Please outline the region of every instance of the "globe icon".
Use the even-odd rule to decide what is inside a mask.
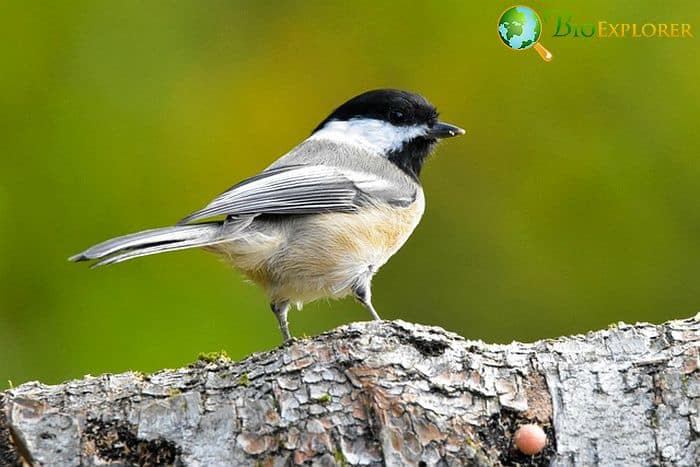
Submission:
[[[505,45],[514,50],[524,50],[534,46],[535,49],[545,61],[550,61],[553,55],[538,42],[542,30],[541,21],[537,13],[531,8],[521,5],[517,5],[507,9],[500,17],[498,23],[498,30],[499,36]]]
[[[535,11],[528,7],[524,6],[515,6],[506,10],[501,16],[498,23],[498,28],[499,34],[503,42],[510,48],[520,50],[532,47],[538,41],[541,31],[541,23]]]

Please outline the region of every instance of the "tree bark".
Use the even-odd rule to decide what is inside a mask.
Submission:
[[[493,345],[468,340],[439,328],[396,321],[355,323],[236,362],[223,357],[205,357],[186,368],[160,371],[149,375],[133,372],[80,379],[51,387],[33,381],[0,394],[0,465],[254,465],[258,466],[313,465],[557,465],[698,465],[700,461],[700,380],[698,371],[700,338],[699,315],[692,319],[673,321],[661,325],[621,323],[599,332],[527,344]],[[526,456],[513,447],[512,438],[518,425],[537,422],[547,433],[547,447],[538,455]]]

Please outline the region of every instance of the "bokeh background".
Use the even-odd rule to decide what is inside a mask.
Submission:
[[[423,171],[428,209],[414,236],[375,279],[375,303],[382,316],[442,326],[465,336],[495,342],[526,341],[591,330],[619,321],[659,321],[693,315],[700,307],[700,144],[697,132],[700,109],[698,39],[596,39],[552,38],[552,20],[545,24],[541,42],[554,53],[554,61],[545,64],[534,51],[510,52],[497,37],[496,20],[510,2],[413,2],[73,1],[4,3],[0,24],[0,388],[37,378],[50,384],[87,374],[176,367],[193,361],[199,352],[225,349],[234,359],[279,345],[280,335],[263,293],[206,252],[190,251],[157,256],[97,270],[66,262],[68,256],[111,236],[173,223],[242,178],[255,174],[308,135],[311,129],[345,99],[373,87],[397,87],[422,92],[439,107],[445,120],[467,128],[468,136],[446,142]],[[700,16],[695,2],[567,2],[565,6],[577,22],[689,22],[700,35]],[[309,336],[368,315],[360,306],[350,301],[316,303],[290,315],[293,334]],[[543,16],[561,2],[529,2]]]

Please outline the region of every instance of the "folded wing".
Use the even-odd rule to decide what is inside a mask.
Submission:
[[[232,216],[247,216],[265,214],[308,214],[330,212],[355,212],[369,193],[382,194],[392,192],[385,182],[369,174],[320,165],[308,166],[294,165],[271,169],[241,182],[220,195],[205,207],[181,220],[179,225],[223,215]]]

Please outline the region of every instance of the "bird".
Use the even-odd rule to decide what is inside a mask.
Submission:
[[[381,320],[372,303],[371,281],[381,266],[404,245],[424,214],[425,200],[420,175],[425,162],[440,140],[465,134],[463,128],[440,121],[435,107],[420,94],[396,89],[376,89],[357,95],[338,107],[319,124],[308,137],[261,172],[234,185],[202,208],[185,217],[174,225],[120,236],[95,245],[69,259],[76,262],[91,261],[93,267],[113,264],[149,255],[198,247],[219,255],[265,291],[285,342],[292,340],[288,323],[288,313],[292,305],[302,308],[303,304],[324,298],[342,298],[351,295],[368,310],[374,320]]]

